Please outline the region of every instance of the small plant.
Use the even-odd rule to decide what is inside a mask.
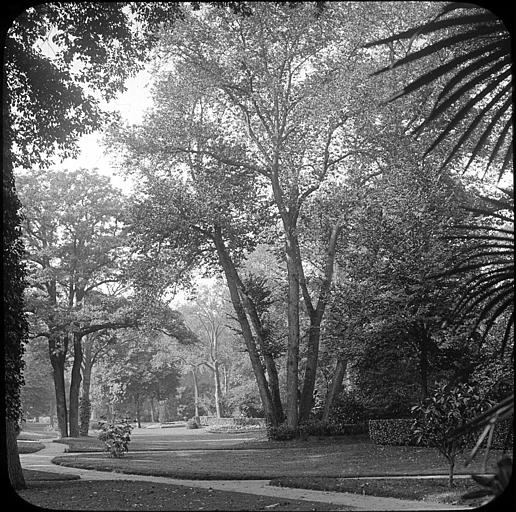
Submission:
[[[113,457],[119,458],[123,456],[128,450],[132,428],[128,420],[123,420],[119,423],[111,422],[99,422],[99,426],[102,431],[98,437],[105,445],[105,450]]]
[[[463,452],[473,441],[475,432],[468,432],[459,437],[452,437],[451,434],[490,406],[490,402],[483,398],[476,388],[466,384],[461,384],[455,387],[450,387],[442,384],[433,395],[412,408],[412,413],[415,417],[412,429],[417,438],[417,444],[427,443],[437,448],[440,453],[449,461],[449,486],[453,488],[453,480],[455,461],[457,455]]]
[[[199,424],[197,422],[194,418],[192,418],[187,421],[186,426],[187,429],[197,429],[199,428]]]

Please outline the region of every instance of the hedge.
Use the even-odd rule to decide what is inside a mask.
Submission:
[[[369,420],[368,424],[369,438],[376,444],[387,445],[416,446],[416,440],[411,430],[411,426],[413,423],[413,419],[378,419],[374,420]],[[506,442],[507,435],[510,431],[508,442],[508,447],[513,447],[513,423],[511,419],[498,422],[493,436],[491,448],[496,449],[504,449]],[[479,432],[472,444],[471,449],[475,445]],[[482,445],[486,446],[487,438]]]
[[[233,417],[219,418],[212,416],[198,416],[198,423],[203,426],[226,426],[230,425],[239,426],[257,425],[265,427],[265,419],[263,418]]]
[[[367,425],[364,423],[347,424],[334,422],[325,422],[321,420],[312,420],[299,425],[294,429],[290,428],[285,422],[277,427],[267,426],[267,436],[271,440],[289,440],[300,437],[305,438],[309,436],[325,437],[330,436],[335,436],[354,435],[367,433]]]
[[[368,425],[369,437],[375,444],[386,445],[391,445],[412,446],[416,444],[411,428],[414,419],[377,419],[375,420],[369,420]]]

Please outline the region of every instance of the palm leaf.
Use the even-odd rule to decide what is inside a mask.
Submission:
[[[367,44],[368,48],[405,39],[413,39],[422,35],[429,38],[429,43],[390,65],[380,69],[373,74],[379,74],[436,54],[442,50],[454,49],[453,56],[449,61],[439,65],[417,78],[387,101],[393,101],[441,79],[444,83],[431,111],[416,130],[418,134],[446,114],[450,119],[440,131],[426,152],[425,157],[447,139],[454,136],[454,129],[466,122],[468,127],[453,147],[442,164],[441,171],[469,142],[473,143],[471,155],[465,170],[478,158],[482,158],[482,151],[491,149],[488,160],[488,168],[499,157],[501,162],[498,174],[500,179],[511,166],[512,156],[512,146],[508,142],[512,125],[512,66],[510,36],[501,20],[488,11],[473,5],[453,3],[444,7],[435,18],[419,26]],[[486,100],[490,101],[488,107],[481,104]],[[475,94],[477,88],[480,92]]]

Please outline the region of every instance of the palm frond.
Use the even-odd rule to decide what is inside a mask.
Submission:
[[[449,118],[427,150],[425,157],[445,140],[455,137],[455,129],[466,127],[441,165],[441,171],[464,148],[470,148],[471,153],[465,171],[488,151],[488,163],[486,169],[490,168],[494,161],[501,161],[498,175],[500,179],[507,170],[512,169],[512,145],[509,141],[512,125],[512,65],[510,36],[502,21],[488,11],[472,4],[451,3],[443,8],[437,16],[422,25],[367,44],[368,48],[405,39],[426,38],[428,43],[390,65],[375,71],[375,75],[427,58],[446,49],[452,55],[448,61],[435,67],[418,77],[387,101],[393,101],[435,83],[443,83],[430,112],[416,129],[414,134],[418,134],[445,116]]]

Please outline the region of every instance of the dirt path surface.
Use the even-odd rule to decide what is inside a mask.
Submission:
[[[382,510],[468,510],[464,507],[380,497],[366,496],[344,493],[275,487],[269,485],[269,480],[188,480],[142,475],[134,475],[81,469],[54,465],[51,461],[55,456],[63,455],[67,445],[45,441],[46,448],[39,452],[20,456],[22,467],[26,469],[71,475],[78,475],[83,482],[112,482],[112,488],[116,487],[116,482],[120,483],[130,481],[134,482],[134,486],[145,483],[158,484],[166,484],[184,489],[203,491],[210,493],[204,498],[204,503],[196,508],[184,508],[190,510],[230,510],[223,504],[238,501],[240,507],[244,498],[245,507],[239,510],[367,510],[371,511]],[[19,492],[25,499],[29,499],[30,490]],[[227,493],[223,496],[214,495],[214,491]],[[66,482],[67,486],[81,484],[78,482]],[[304,502],[309,508],[298,508]],[[270,503],[263,502],[264,498],[269,498]],[[168,510],[180,510],[180,508],[168,508]],[[132,510],[143,507],[131,507]],[[54,483],[46,485],[63,485]]]

